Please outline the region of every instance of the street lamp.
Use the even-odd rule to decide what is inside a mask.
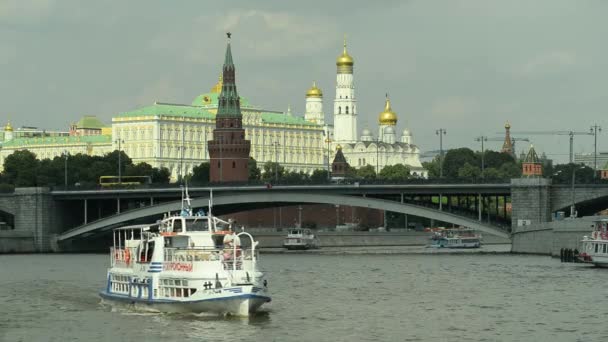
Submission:
[[[69,154],[67,150],[64,150],[62,154],[62,157],[63,155],[65,159],[64,162],[64,186],[66,190],[68,186],[68,158]]]
[[[575,178],[576,170],[584,169],[585,168],[584,164],[579,166],[573,165],[572,171],[571,182],[571,199],[570,214],[570,218],[574,218],[576,214],[575,203]],[[560,170],[555,173],[555,175],[562,173],[563,170]]]
[[[446,135],[446,129],[442,128],[441,128],[437,130],[436,131],[436,135],[438,135],[440,139],[440,178],[443,178],[443,135]]]
[[[330,147],[330,143],[332,142],[331,138],[331,134],[328,130],[327,135],[325,141],[327,144],[327,176],[329,181],[330,179],[331,170],[330,167],[330,153],[331,155]],[[323,133],[325,136],[325,131]]]
[[[598,132],[601,132],[601,127],[596,124],[595,123],[592,127],[591,125],[590,131],[594,136],[594,179],[596,178],[597,172],[597,138]]]
[[[486,142],[488,140],[486,136],[480,136],[476,138],[475,141],[480,142],[481,142],[481,175],[482,179],[484,179],[485,159],[484,146],[484,142]]]
[[[278,146],[281,144],[277,141],[276,140],[273,144],[275,148],[275,183],[278,183],[278,169],[279,163],[278,161],[279,157],[279,153]]]
[[[114,142],[118,144],[118,183],[121,184],[122,182],[122,178],[121,159],[121,144],[125,141],[119,138]]]

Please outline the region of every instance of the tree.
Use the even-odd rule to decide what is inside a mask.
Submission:
[[[575,184],[585,184],[594,182],[594,173],[593,169],[587,166],[580,164],[568,163],[570,164],[563,164],[555,165],[554,170],[552,178],[555,183],[564,184],[572,184],[572,174],[575,169]]]
[[[296,185],[300,184],[304,184],[308,182],[309,181],[309,177],[306,173],[300,172],[287,172],[282,176],[281,180],[286,184]]]
[[[512,156],[508,153],[498,152],[490,150],[486,150],[484,153],[484,160],[485,168],[494,168],[499,169],[505,164],[516,164],[516,162]]]
[[[310,181],[314,184],[323,184],[328,182],[328,174],[327,170],[321,169],[318,169],[314,170],[310,177]]]
[[[208,162],[204,162],[199,165],[193,168],[192,173],[190,180],[192,184],[201,185],[205,185],[209,183],[210,175],[210,163]]]
[[[513,162],[511,163],[504,163],[499,169],[499,173],[501,178],[506,179],[517,178],[521,177],[522,172],[522,168],[521,167],[518,163]]]
[[[365,165],[356,170],[356,174],[357,178],[363,179],[366,180],[372,180],[376,179],[376,174],[375,169],[373,166],[369,165]]]
[[[428,162],[423,162],[422,165],[427,171],[428,169],[428,177],[431,178],[439,178],[440,174],[440,166],[439,159],[440,161],[440,156],[435,156],[432,161]]]
[[[479,178],[481,174],[481,171],[479,167],[472,165],[471,164],[467,162],[460,168],[459,168],[457,176],[458,178],[469,179],[471,180]]]
[[[171,173],[168,168],[164,167],[160,167],[162,168],[153,168],[152,171],[152,182],[156,184],[167,184],[171,181],[170,180]]]
[[[285,168],[279,164],[274,162],[269,162],[264,163],[263,169],[262,180],[267,181],[275,181],[275,171],[278,176],[278,180],[282,179],[285,174]]]
[[[8,182],[13,184],[18,187],[37,186],[37,174],[39,167],[39,162],[36,158],[35,154],[27,150],[14,151],[15,152],[8,156],[6,158],[4,162],[4,176]]]
[[[410,176],[410,169],[406,166],[402,164],[396,164],[394,165],[388,165],[383,168],[379,173],[378,178],[389,181],[395,182],[399,182],[407,180]]]
[[[460,169],[467,163],[471,165],[480,165],[480,161],[478,156],[469,148],[458,148],[456,149],[452,149],[447,152],[444,157],[443,166],[443,176],[446,178],[457,178]]]
[[[249,175],[248,177],[249,181],[255,181],[260,180],[261,176],[261,171],[257,166],[257,162],[253,157],[249,157],[248,165],[248,169]]]

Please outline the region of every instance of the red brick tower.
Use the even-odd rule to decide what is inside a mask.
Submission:
[[[531,146],[522,164],[522,172],[524,177],[542,177],[542,165],[533,146]]]
[[[222,74],[223,82],[221,92],[218,99],[219,104],[216,116],[216,127],[213,132],[213,140],[208,141],[208,147],[210,158],[210,182],[215,183],[242,183],[248,181],[248,166],[250,150],[250,141],[245,139],[245,131],[242,127],[242,116],[240,108],[240,99],[237,92],[235,81],[235,69],[232,57],[230,43],[230,33],[227,33],[228,40]]]

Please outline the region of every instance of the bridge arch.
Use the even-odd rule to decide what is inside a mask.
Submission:
[[[224,194],[214,195],[214,207],[241,204],[271,203],[316,204],[327,204],[369,208],[383,210],[428,218],[464,226],[493,235],[505,238],[511,238],[507,232],[478,221],[435,209],[387,200],[357,196],[317,194],[308,192],[298,193],[285,193],[265,190],[261,191],[235,194]],[[88,235],[96,231],[107,229],[124,222],[162,214],[168,212],[174,212],[179,210],[181,206],[181,201],[174,201],[132,210],[87,224],[62,233],[58,237],[59,241],[71,239],[84,234]],[[192,208],[208,207],[208,197],[192,199]],[[230,212],[236,212],[241,210],[234,209]]]

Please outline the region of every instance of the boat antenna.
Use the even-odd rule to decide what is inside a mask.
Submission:
[[[181,210],[180,215],[183,216],[192,216],[191,200],[189,196],[188,189],[188,185],[186,181],[185,186],[185,187],[180,185],[182,192],[182,197]]]

